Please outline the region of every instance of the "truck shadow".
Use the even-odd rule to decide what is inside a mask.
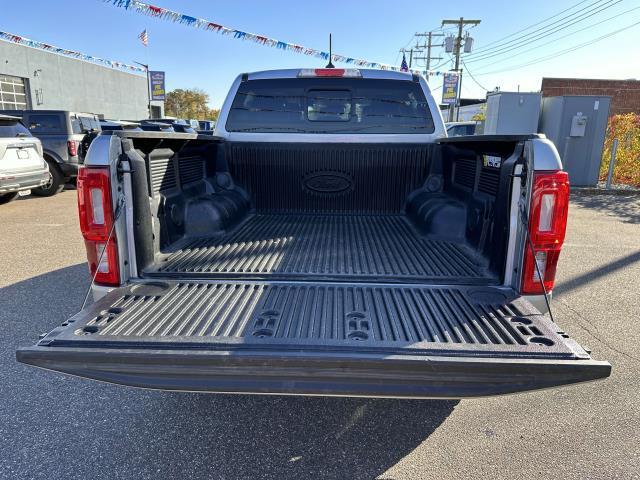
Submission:
[[[287,479],[316,478],[376,478],[395,465],[414,450],[433,433],[452,412],[458,401],[418,401],[379,399],[317,398],[271,396],[172,394],[153,404],[154,414],[164,418],[164,428],[154,434],[154,448],[142,453],[141,464],[155,465],[161,478],[179,478],[182,471],[190,471],[189,478],[268,478]],[[141,420],[140,425],[146,425],[149,420]],[[180,445],[180,455],[175,455]]]
[[[224,395],[151,391],[104,384],[31,368],[16,362],[14,352],[17,347],[35,344],[38,333],[49,331],[78,310],[88,283],[86,264],[79,264],[47,273],[0,289],[0,321],[4,329],[0,349],[0,372],[4,389],[0,389],[0,417],[5,419],[2,429],[6,437],[16,439],[3,447],[3,457],[22,464],[25,476],[55,478],[94,478],[97,472],[111,472],[110,478],[296,478],[376,478],[414,450],[432,434],[453,411],[458,402],[343,398]],[[81,446],[81,456],[67,451],[67,445]]]
[[[573,190],[571,193],[570,203],[578,205],[582,207],[605,213],[606,215],[613,216],[620,218],[623,222],[628,223],[636,224],[640,223],[640,194],[636,193],[597,193],[583,192],[579,190]]]

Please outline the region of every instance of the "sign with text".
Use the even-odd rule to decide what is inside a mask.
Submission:
[[[443,83],[442,104],[455,104],[457,99],[458,93],[458,79],[459,77],[457,73],[445,73],[443,76]]]
[[[151,95],[152,100],[156,100],[165,101],[165,71],[149,71],[149,79],[150,83]]]

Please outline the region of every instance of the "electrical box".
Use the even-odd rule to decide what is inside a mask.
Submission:
[[[572,118],[571,126],[569,136],[572,137],[583,137],[585,136],[587,121],[587,116],[583,115],[581,111],[576,114]]]
[[[541,94],[536,92],[496,92],[488,94],[487,99],[487,104],[486,117],[484,129],[484,134],[526,134],[537,133],[541,108]]]
[[[592,96],[559,96],[557,97],[544,97],[542,103],[542,113],[540,119],[539,131],[547,136],[555,145],[561,157],[564,169],[568,172],[571,186],[597,186],[609,113],[610,103],[610,97]]]

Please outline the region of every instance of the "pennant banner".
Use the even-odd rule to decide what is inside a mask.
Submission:
[[[232,37],[239,40],[249,41],[270,47],[314,57],[324,60],[329,60],[329,53],[300,45],[282,41],[265,36],[247,32],[224,26],[208,20],[194,17],[136,0],[102,0],[105,2],[126,10],[131,10],[142,14],[209,31]],[[332,54],[330,59],[334,62],[338,62],[356,66],[384,70],[401,71],[401,67],[346,56],[338,54]],[[443,72],[411,70],[417,73],[432,75],[439,75]]]
[[[0,39],[38,49],[65,56],[83,60],[110,67],[123,70],[146,73],[146,69],[134,65],[130,65],[120,62],[96,57],[79,52],[58,47],[48,44],[29,39],[25,37],[2,31],[0,31]]]

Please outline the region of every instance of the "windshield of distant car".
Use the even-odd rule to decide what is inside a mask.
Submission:
[[[292,78],[282,79],[249,80],[241,83],[230,110],[225,129],[230,132],[320,133],[423,134],[433,133],[435,129],[429,106],[419,83],[409,80],[346,78]]]
[[[460,124],[458,125],[452,125],[447,128],[447,132],[449,137],[458,136],[474,135],[476,126],[473,124]]]

